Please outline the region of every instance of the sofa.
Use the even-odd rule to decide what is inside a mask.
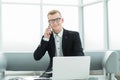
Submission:
[[[0,76],[4,76],[5,73],[3,72],[8,71],[42,71],[46,70],[46,69],[49,64],[49,59],[50,59],[48,55],[49,54],[45,54],[43,58],[41,60],[37,61],[35,61],[33,57],[33,53],[31,52],[1,52],[0,55],[0,72],[2,75]],[[120,57],[119,52],[115,51],[89,51],[91,52],[85,51],[85,56],[90,56],[91,58],[90,70],[103,70],[106,76],[107,80],[114,80],[114,74],[120,71]]]

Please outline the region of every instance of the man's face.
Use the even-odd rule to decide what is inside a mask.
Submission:
[[[53,32],[58,33],[62,30],[63,17],[62,19],[59,13],[57,13],[53,15],[48,15],[48,21],[50,25],[51,29],[52,27]]]

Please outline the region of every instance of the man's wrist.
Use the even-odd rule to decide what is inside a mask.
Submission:
[[[49,38],[43,37],[44,42],[45,41],[49,41]]]

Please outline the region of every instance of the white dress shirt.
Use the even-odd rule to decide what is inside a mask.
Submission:
[[[57,34],[53,33],[54,35],[55,41],[55,45],[56,51],[55,56],[63,56],[62,47],[62,40],[63,30],[63,28],[61,32]]]

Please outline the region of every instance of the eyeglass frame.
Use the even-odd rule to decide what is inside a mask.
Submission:
[[[56,22],[58,23],[61,19],[61,17],[59,17],[57,18],[48,20],[49,25],[50,24],[54,24],[52,23]]]

